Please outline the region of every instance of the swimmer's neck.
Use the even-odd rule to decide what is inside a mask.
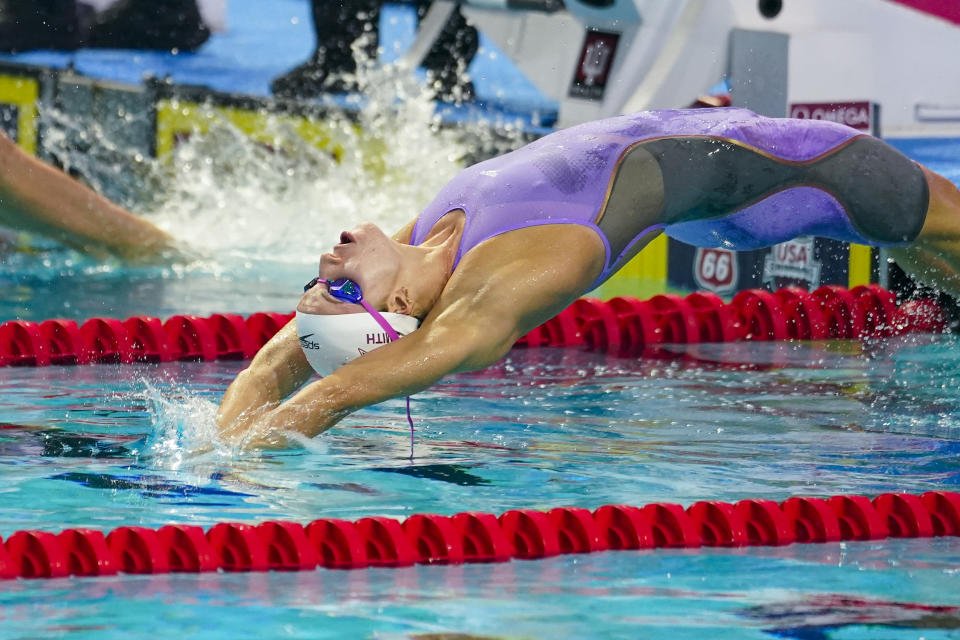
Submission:
[[[446,246],[452,244],[455,252],[459,245],[465,225],[466,217],[463,210],[457,209],[446,214],[439,219],[429,231],[424,239],[419,245],[422,247],[433,247]]]
[[[454,210],[442,217],[430,230],[424,239],[416,248],[422,250],[422,259],[426,262],[436,262],[447,274],[447,279],[452,273],[465,226],[465,213],[461,210]]]
[[[401,265],[398,281],[407,289],[412,299],[417,300],[424,310],[413,315],[420,315],[433,306],[452,274],[464,227],[465,216],[462,211],[456,211],[441,218],[428,233],[423,242],[418,245],[400,244]]]

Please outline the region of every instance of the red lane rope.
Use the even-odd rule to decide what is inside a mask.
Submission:
[[[543,511],[524,509],[507,511],[499,516],[471,511],[450,516],[414,515],[400,521],[385,517],[367,517],[356,521],[318,519],[305,526],[294,522],[270,521],[259,524],[218,523],[206,531],[194,525],[169,525],[156,529],[123,525],[106,534],[92,529],[67,529],[58,534],[40,531],[17,531],[0,545],[0,579],[111,575],[119,572],[149,574],[176,572],[302,570],[408,566],[415,564],[458,564],[542,558],[562,554],[634,549],[728,547],[943,536],[960,536],[960,493],[930,492],[921,495],[885,493],[874,498],[841,495],[828,498],[794,497],[782,502],[749,499],[733,503],[701,500],[685,509],[678,504],[656,503],[640,507],[610,504],[593,510],[566,507]]]
[[[936,300],[910,301],[898,307],[893,293],[873,284],[847,290],[837,286],[822,286],[811,293],[790,287],[773,293],[763,290],[742,291],[728,304],[712,293],[700,292],[685,296],[659,295],[645,301],[621,296],[605,302],[587,298],[579,299],[554,318],[522,337],[515,346],[585,346],[622,355],[657,355],[658,345],[709,342],[839,339],[897,335],[913,332],[943,331],[946,321]],[[216,314],[205,318],[181,314],[164,321],[150,317],[132,317],[125,320],[93,318],[79,324],[73,320],[53,319],[40,322],[17,320],[0,323],[0,366],[41,366],[59,364],[158,362],[178,360],[250,359],[294,314],[256,313],[246,318],[233,314]]]

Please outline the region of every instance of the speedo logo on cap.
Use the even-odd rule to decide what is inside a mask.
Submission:
[[[317,342],[308,339],[315,335],[313,333],[303,336],[299,336],[299,341],[302,349],[310,349],[319,350],[321,345]]]

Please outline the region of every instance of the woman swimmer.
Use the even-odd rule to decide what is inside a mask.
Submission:
[[[698,246],[754,249],[809,234],[888,248],[902,266],[953,295],[960,295],[960,192],[951,182],[914,163],[882,141],[831,122],[764,118],[746,110],[725,108],[637,113],[580,125],[544,137],[519,150],[470,167],[453,179],[419,217],[390,238],[374,224],[363,224],[341,235],[339,244],[320,258],[319,277],[310,283],[297,308],[297,317],[270,341],[225,392],[217,417],[223,436],[256,447],[282,443],[284,430],[318,435],[358,408],[425,389],[446,374],[485,367],[503,357],[517,339],[605,280],[661,232]],[[283,401],[316,373],[324,375]]]

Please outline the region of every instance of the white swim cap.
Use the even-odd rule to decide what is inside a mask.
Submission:
[[[312,314],[296,311],[296,327],[301,347],[308,361],[315,371],[322,376],[328,375],[341,366],[367,352],[391,342],[390,336],[369,313],[330,314]],[[394,329],[401,338],[417,329],[420,323],[418,319],[411,316],[383,311],[382,316]]]

